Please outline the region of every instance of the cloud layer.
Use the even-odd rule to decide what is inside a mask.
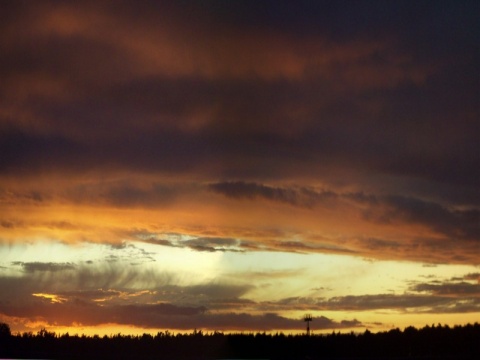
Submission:
[[[96,326],[110,323],[145,328],[165,328],[181,330],[200,328],[215,330],[297,330],[302,327],[300,319],[280,315],[294,311],[321,311],[336,312],[340,314],[356,312],[361,319],[362,313],[374,311],[394,311],[402,314],[445,314],[478,313],[480,309],[480,285],[471,281],[478,274],[466,274],[462,277],[428,282],[413,282],[404,294],[377,294],[324,297],[293,297],[270,301],[261,301],[250,298],[255,286],[244,283],[212,282],[180,286],[175,275],[148,271],[131,266],[120,265],[63,264],[34,262],[36,263],[12,263],[11,268],[22,268],[23,276],[0,276],[0,284],[5,291],[0,299],[0,312],[5,316],[17,319],[34,319],[48,325],[65,326],[79,325]],[[360,321],[344,319],[339,322],[324,316],[315,317],[315,329],[332,329],[351,328],[367,326]],[[295,276],[299,274],[285,272],[251,274],[251,279]]]
[[[254,16],[237,19],[243,5],[234,5],[219,18],[218,8],[230,7],[215,3],[211,8],[193,5],[182,7],[147,4],[139,6],[131,17],[131,4],[115,4],[74,6],[68,2],[54,8],[43,3],[27,9],[18,5],[6,5],[1,44],[5,80],[1,90],[4,108],[1,118],[2,172],[13,173],[24,171],[36,173],[46,169],[78,172],[106,167],[145,172],[198,172],[232,177],[312,175],[318,176],[341,167],[366,168],[373,172],[415,177],[440,183],[466,185],[471,193],[478,177],[475,143],[476,95],[474,38],[466,29],[474,24],[474,16],[451,4],[448,11],[456,16],[446,17],[430,6],[410,10],[423,18],[405,29],[403,16],[409,11],[392,6],[387,17],[407,33],[395,32],[392,25],[373,37],[372,28],[385,25],[382,17],[367,21],[361,14],[375,15],[375,6],[359,13],[356,24],[347,20],[352,7],[334,6],[327,11],[320,5],[304,4],[300,11],[310,10],[331,25],[349,23],[344,30],[350,35],[344,38],[324,29],[323,21],[299,18],[285,14],[286,24],[263,14],[261,5],[250,10],[266,23],[257,27],[248,20]],[[412,36],[425,36],[421,49],[412,46]],[[306,34],[295,28],[300,24],[312,30]],[[442,51],[446,47],[451,50],[449,58]]]
[[[343,312],[336,318],[317,316],[317,322],[326,328],[346,328],[364,324],[347,316],[347,311],[392,311],[410,313],[478,313],[478,266],[480,262],[480,155],[478,148],[479,91],[478,4],[470,1],[361,2],[295,1],[230,2],[211,0],[165,4],[157,1],[52,2],[30,3],[18,1],[0,5],[0,260],[0,282],[8,292],[0,296],[0,314],[12,317],[41,318],[50,323],[74,324],[76,312],[85,324],[116,322],[142,327],[161,326],[182,329],[205,326],[233,329],[295,329],[297,312],[307,310]],[[398,294],[367,284],[361,292],[324,295],[305,293],[291,282],[272,296],[259,296],[260,289],[284,277],[303,279],[308,272],[297,264],[288,269],[259,268],[260,261],[241,271],[225,261],[216,278],[209,273],[200,282],[187,284],[185,279],[198,275],[189,260],[203,258],[202,270],[225,258],[241,264],[247,255],[323,254],[376,261],[400,261],[406,270],[411,262],[469,267],[437,282],[419,282],[417,277]],[[34,259],[20,254],[30,244],[46,244],[56,250],[60,243],[70,251],[38,253]],[[88,246],[108,255],[81,259],[64,257]],[[174,254],[176,262],[163,257],[160,263],[157,254]],[[251,283],[236,280],[233,274],[251,279]]]

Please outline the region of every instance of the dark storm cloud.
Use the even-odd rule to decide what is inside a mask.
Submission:
[[[475,274],[468,274],[456,280],[453,278],[447,281],[433,281],[426,283],[414,283],[408,287],[408,292],[401,294],[382,294],[341,296],[329,298],[301,297],[292,297],[265,304],[266,308],[277,311],[282,308],[287,308],[346,311],[362,311],[388,309],[393,309],[398,311],[414,313],[461,313],[478,312],[480,308],[480,288],[478,284],[474,284],[463,281],[464,278],[476,281]]]
[[[445,284],[420,284],[416,285],[411,289],[420,292],[426,292],[434,294],[446,295],[459,296],[471,295],[480,296],[480,287],[478,284],[474,285],[469,283],[465,283]]]
[[[68,120],[72,127],[59,124],[55,129],[63,133],[52,135],[29,133],[17,127],[4,129],[1,133],[3,161],[0,165],[6,171],[37,171],[43,168],[79,170],[110,165],[119,168],[155,171],[192,171],[200,164],[207,167],[220,161],[226,166],[219,173],[229,176],[251,176],[255,175],[282,176],[297,162],[302,172],[322,172],[314,162],[320,162],[327,168],[339,163],[357,168],[360,163],[375,170],[431,178],[435,180],[472,183],[478,176],[475,165],[477,160],[471,138],[446,139],[449,150],[438,148],[442,142],[432,144],[431,133],[410,133],[410,126],[400,119],[388,128],[383,119],[370,113],[363,104],[352,104],[350,100],[339,101],[323,95],[310,95],[324,92],[312,85],[293,85],[288,82],[268,84],[241,84],[234,82],[218,86],[204,80],[188,82],[158,79],[161,89],[151,80],[147,88],[131,85],[123,96],[104,94],[91,94],[92,99],[63,104],[53,103],[46,107],[32,110],[43,117]],[[208,117],[202,130],[186,133],[183,128],[197,116]],[[285,135],[290,123],[300,123],[298,133],[293,139]],[[472,124],[466,123],[456,131],[471,137]],[[301,119],[289,114],[289,107],[305,113]],[[417,143],[411,148],[405,148],[398,139],[406,143]],[[443,137],[455,136],[446,128]],[[430,126],[428,119],[423,119],[422,127]],[[229,160],[236,163],[235,167],[228,167]],[[396,110],[388,117],[398,118]],[[89,134],[91,140],[81,139]],[[87,127],[85,119],[93,123]],[[110,131],[115,126],[115,137]],[[325,119],[318,124],[317,118]],[[429,155],[431,145],[435,147]]]
[[[345,327],[359,327],[364,325],[359,321],[356,319],[352,319],[354,320],[343,320],[341,321],[341,325]]]
[[[122,259],[125,261],[104,262],[97,265],[85,265],[49,263],[26,263],[18,262],[12,266],[27,264],[22,277],[0,276],[0,285],[5,291],[0,298],[5,299],[25,298],[33,293],[55,293],[63,291],[73,291],[78,289],[87,290],[107,289],[120,290],[138,287],[150,289],[168,285],[175,281],[176,275],[166,272],[157,272],[146,269],[141,269],[128,263],[129,259]]]
[[[217,302],[223,299],[239,299],[255,287],[251,284],[238,283],[238,281],[222,282],[218,280],[206,283],[181,286],[177,285],[179,281],[179,275],[165,271],[158,271],[151,269],[143,269],[129,263],[137,260],[128,256],[128,249],[127,254],[111,262],[107,256],[104,262],[96,265],[79,265],[68,263],[35,263],[13,262],[11,269],[21,265],[24,270],[21,277],[8,275],[0,276],[0,287],[5,290],[0,296],[0,302],[9,302],[19,299],[26,302],[34,293],[51,294],[60,296],[64,302],[94,302],[101,299],[112,304],[134,304],[138,302],[169,302],[186,305],[208,306],[211,299]]]
[[[330,253],[348,255],[358,255],[358,251],[353,249],[348,248],[348,246],[338,245],[334,239],[330,239],[329,242],[320,243],[316,242],[309,243],[298,241],[275,241],[271,244],[272,248],[271,250],[278,251],[294,252],[306,254],[312,252]]]
[[[367,249],[381,251],[379,252],[386,251],[398,251],[403,248],[409,245],[404,244],[400,241],[387,240],[383,239],[373,238],[361,238],[360,241],[363,247]]]
[[[386,3],[380,0],[370,1],[366,4],[348,1],[319,1],[315,2],[301,0],[294,3],[273,1],[230,3],[221,1],[185,2],[181,4],[185,6],[184,11],[208,18],[213,26],[228,26],[259,29],[276,29],[300,37],[315,34],[325,35],[338,41],[359,37],[369,37],[380,38],[386,34],[396,34],[396,41],[401,41],[404,46],[409,44],[419,55],[428,56],[433,52],[437,54],[446,50],[444,45],[456,46],[458,50],[465,50],[462,45],[474,42],[476,38],[474,33],[469,31],[475,22],[479,9],[475,1],[462,1],[454,3],[447,1],[438,1],[434,3],[427,1],[417,1],[413,3]],[[449,34],[440,38],[439,33],[445,32]],[[425,48],[420,48],[418,44],[425,44]],[[460,39],[460,43],[454,42]]]
[[[85,325],[96,325],[110,323],[114,322],[120,324],[148,327],[166,327],[165,320],[178,317],[190,317],[205,312],[206,309],[201,307],[185,307],[168,304],[119,305],[107,306],[102,306],[92,303],[65,304],[57,303],[50,304],[41,300],[34,302],[30,305],[19,306],[0,304],[0,311],[8,316],[27,317],[39,317],[51,323],[56,322],[63,325],[72,325],[80,321]]]
[[[419,312],[431,312],[435,313],[450,312],[455,312],[454,308],[459,312],[479,312],[480,300],[477,298],[467,298],[457,301],[451,299],[447,297],[435,296],[405,295],[398,295],[382,294],[380,295],[372,295],[350,296],[341,297],[329,299],[327,302],[319,303],[322,307],[333,309],[356,310],[389,309],[395,309],[400,311]],[[468,304],[465,308],[461,306]]]
[[[0,311],[7,316],[24,317],[32,317],[60,325],[68,326],[78,322],[84,325],[97,325],[109,323],[115,323],[123,325],[131,325],[146,328],[172,328],[182,330],[200,329],[204,328],[215,330],[247,330],[251,331],[262,330],[291,330],[303,328],[302,320],[283,317],[273,313],[269,313],[262,315],[254,315],[243,313],[226,313],[222,314],[210,313],[203,307],[178,306],[166,303],[162,304],[129,305],[117,306],[101,306],[97,304],[71,304],[57,303],[51,304],[40,301],[29,306],[8,305],[0,303]],[[315,319],[315,329],[334,329],[363,326],[358,320],[345,320],[339,323],[323,316]]]
[[[154,256],[153,258],[154,253],[138,247],[131,243],[121,242],[123,243],[112,244],[108,246],[114,251],[105,257],[105,260],[109,262],[122,262],[120,261],[128,262],[132,265],[138,265],[150,262],[155,262]],[[115,250],[123,250],[118,255]]]
[[[458,293],[459,297],[457,298],[448,295],[436,294],[423,295],[412,293],[398,295],[392,294],[356,295],[333,297],[328,299],[292,297],[273,302],[266,303],[262,304],[263,308],[275,311],[282,309],[287,309],[326,311],[359,311],[382,310],[388,309],[402,312],[417,313],[451,313],[478,312],[480,308],[480,298],[474,294],[464,294]]]
[[[102,282],[99,278],[112,275],[104,272],[95,273],[97,280],[96,284],[90,282],[90,287],[82,286],[80,290],[57,291],[62,288],[69,288],[73,278],[68,280],[63,277],[40,282],[33,278],[0,277],[0,284],[3,289],[14,290],[15,295],[8,291],[0,295],[0,311],[3,315],[21,318],[33,318],[52,324],[68,326],[75,324],[94,325],[113,323],[143,327],[168,328],[187,330],[195,328],[204,328],[218,330],[287,330],[303,328],[302,322],[298,319],[290,319],[271,313],[260,315],[253,315],[237,311],[243,307],[258,306],[258,304],[248,299],[240,299],[251,287],[247,285],[211,284],[188,286],[165,285],[149,290],[139,291],[125,288],[129,282],[111,284],[114,288],[96,288]],[[315,329],[330,329],[361,326],[361,322],[348,320],[339,323],[324,317],[315,318]],[[215,310],[236,311],[216,314]]]
[[[467,280],[473,280],[478,282],[479,284],[480,282],[480,273],[471,273],[466,275],[462,278],[464,279]]]
[[[11,229],[15,227],[15,223],[11,221],[7,220],[2,220],[0,223],[0,225],[1,227]]]
[[[75,265],[71,263],[64,263],[42,262],[12,262],[12,265],[21,266],[25,272],[29,273],[38,272],[55,272],[69,270],[75,270]]]
[[[463,192],[479,196],[474,187],[479,178],[475,120],[478,116],[478,85],[475,80],[478,73],[475,30],[478,7],[474,2],[452,2],[402,4],[334,2],[282,4],[224,3],[215,1],[204,4],[186,3],[171,5],[124,3],[87,4],[73,7],[68,2],[54,9],[42,4],[32,7],[5,5],[1,51],[1,67],[7,78],[0,90],[5,106],[0,134],[1,168],[4,172],[77,171],[105,166],[130,170],[211,173],[213,166],[218,175],[230,177],[290,177],[294,168],[301,174],[323,175],[333,166],[413,177],[465,187]],[[178,60],[157,53],[165,45],[168,53],[184,53]],[[249,64],[241,68],[239,59]],[[274,62],[284,57],[281,66]],[[288,66],[296,69],[293,77]]]
[[[228,197],[239,199],[245,198],[247,199],[264,198],[268,200],[276,201],[298,206],[305,206],[309,207],[323,200],[334,199],[338,196],[334,193],[329,191],[317,192],[304,188],[299,189],[274,187],[256,183],[249,183],[241,181],[234,182],[223,182],[210,184],[209,187],[212,191],[222,194]]]
[[[395,195],[383,195],[367,194],[363,192],[351,193],[338,193],[330,191],[318,191],[306,188],[299,188],[275,187],[258,183],[249,183],[241,181],[223,182],[210,184],[208,189],[231,198],[253,200],[260,198],[292,205],[311,207],[322,204],[322,205],[351,201],[367,207],[360,211],[366,220],[378,223],[389,223],[402,222],[410,224],[422,224],[452,239],[480,240],[480,212],[477,208],[465,209],[450,209],[438,203],[417,198]],[[401,245],[397,242],[377,239],[368,239],[369,246],[380,247],[397,247]]]
[[[419,199],[408,197],[392,195],[379,197],[370,197],[365,201],[354,194],[348,196],[360,202],[367,202],[374,205],[364,212],[365,219],[386,223],[399,220],[409,223],[414,223],[423,224],[438,232],[453,238],[476,240],[480,240],[480,211],[477,209],[471,209],[461,210],[449,209],[440,204]]]
[[[182,246],[198,251],[206,251],[210,252],[221,251],[242,251],[238,249],[239,242],[237,239],[225,238],[218,238],[200,237],[190,240],[182,241]]]
[[[174,234],[157,234],[155,233],[134,231],[129,234],[133,240],[144,242],[156,245],[180,248],[186,248],[197,251],[216,252],[216,251],[225,252],[265,251],[274,251],[304,253],[317,252],[323,252],[345,254],[354,254],[358,251],[333,243],[336,241],[322,243],[314,242],[283,240],[273,240],[266,242],[255,240],[255,235],[261,235],[261,233],[257,234],[247,233],[247,237],[253,237],[252,241],[248,239],[209,237],[201,237],[172,233]],[[288,235],[278,233],[272,237],[278,238],[281,237],[288,238]]]
[[[370,237],[360,237],[350,240],[354,243],[361,249],[359,252],[363,253],[368,257],[378,258],[405,259],[427,263],[423,266],[435,266],[435,264],[453,264],[457,263],[470,264],[476,264],[478,261],[478,256],[479,246],[478,241],[468,241],[457,238],[450,238],[440,239],[437,237],[414,237],[408,240],[400,238],[395,239],[381,239]]]
[[[480,297],[480,284],[473,284],[461,281],[463,282],[430,283],[422,283],[411,286],[412,291],[429,293],[433,295],[439,295],[457,297],[467,296],[471,296]]]
[[[192,250],[199,251],[213,252],[218,251],[222,252],[227,251],[235,252],[242,251],[249,245],[244,246],[243,242],[235,238],[191,236],[185,237],[184,235],[175,233],[167,234],[158,234],[147,232],[133,232],[132,235],[134,239],[151,244],[165,246],[183,248],[188,248]],[[169,238],[167,239],[165,235],[168,235]]]
[[[48,277],[27,273],[22,278],[5,276],[0,277],[0,286],[7,291],[0,294],[0,311],[3,315],[21,318],[32,318],[52,324],[69,326],[73,324],[94,325],[113,323],[143,327],[172,328],[187,330],[198,328],[236,330],[252,330],[298,329],[304,327],[299,319],[289,319],[273,313],[261,315],[253,315],[237,310],[261,305],[253,301],[241,298],[253,287],[249,285],[240,285],[213,283],[189,286],[169,285],[169,279],[158,281],[146,281],[145,277],[154,275],[131,267],[128,272],[137,274],[124,274],[120,266],[109,266],[90,272],[78,267],[74,273],[66,270],[54,272]],[[324,317],[316,318],[315,327],[319,329],[331,329],[361,326],[360,322],[353,320],[337,322]],[[138,290],[139,283],[138,276],[142,276],[144,285],[150,285],[148,290]],[[231,311],[236,312],[216,313],[216,310]],[[157,274],[154,278],[158,280],[162,277]]]
[[[43,203],[47,200],[49,200],[48,194],[45,194],[40,191],[36,190],[20,191],[13,191],[6,189],[0,189],[0,201],[5,204],[23,203],[26,204],[35,204],[39,205]]]
[[[181,190],[184,194],[189,189],[182,189],[178,186],[170,186],[166,184],[153,183],[145,184],[136,184],[132,181],[125,181],[119,181],[103,182],[92,184],[84,184],[78,185],[67,191],[64,196],[68,199],[77,203],[82,203],[104,205],[109,205],[117,207],[150,207],[154,206],[167,205],[173,202]]]

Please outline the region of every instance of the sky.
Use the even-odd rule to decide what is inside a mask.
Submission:
[[[259,331],[296,333],[305,331],[304,314],[312,314],[312,332],[383,330],[441,323],[452,326],[480,321],[480,51],[479,1],[180,1],[0,1],[0,322],[8,322],[13,332],[47,331],[93,334],[210,331],[241,332]]]

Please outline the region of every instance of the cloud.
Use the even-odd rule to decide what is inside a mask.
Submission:
[[[478,281],[476,282],[479,283],[480,283],[480,273],[469,273],[463,277],[463,279],[468,280]]]
[[[383,172],[472,185],[476,176],[472,124],[468,119],[475,118],[475,84],[468,71],[475,61],[465,56],[476,44],[469,33],[453,25],[460,17],[466,29],[474,24],[468,12],[460,13],[455,8],[456,21],[434,11],[423,20],[432,22],[431,28],[416,23],[401,33],[377,15],[374,23],[361,16],[366,10],[356,13],[362,20],[352,23],[345,9],[306,5],[299,8],[298,16],[271,14],[259,28],[252,25],[252,18],[266,18],[261,7],[249,8],[256,16],[231,16],[235,13],[247,15],[239,3],[225,13],[227,21],[215,10],[194,5],[170,6],[133,5],[126,3],[120,6],[109,4],[101,7],[91,4],[73,7],[68,3],[54,9],[43,4],[31,9],[16,8],[2,26],[2,68],[7,79],[0,91],[8,95],[0,133],[2,157],[1,168],[9,172],[67,171],[75,173],[106,168],[124,170],[183,173],[188,172],[246,177],[254,174],[288,178],[291,173],[324,177],[338,166],[356,171],[361,163],[376,172]],[[431,31],[439,22],[451,25],[449,45],[459,50],[446,66],[437,52],[444,48],[431,41],[427,42],[420,53],[403,42],[419,26],[436,39],[445,38]],[[401,28],[405,27],[396,5],[389,5],[388,17]],[[388,27],[382,36],[364,37],[381,24]],[[122,199],[129,203],[144,194],[131,189]],[[428,129],[440,120],[437,134],[442,141],[434,142]],[[447,125],[450,118],[457,118],[455,132]],[[416,131],[411,131],[410,118],[417,119]],[[335,32],[324,24],[337,28],[339,24],[349,24]],[[403,111],[405,102],[411,104],[408,114]],[[434,91],[441,84],[449,84],[438,93]],[[369,16],[379,10],[368,6]],[[462,97],[455,96],[457,89],[462,89]],[[349,39],[337,35],[347,32]],[[275,195],[287,199],[289,194]],[[308,34],[297,29],[309,29]]]
[[[212,252],[217,251],[241,251],[238,248],[239,241],[236,239],[226,238],[204,237],[200,237],[189,240],[182,241],[183,246],[199,251],[208,251]]]
[[[278,278],[299,277],[304,273],[305,269],[297,269],[292,268],[292,269],[273,270],[265,271],[252,271],[237,273],[233,273],[229,275],[233,277],[239,276],[244,278],[253,279],[271,279]]]
[[[305,188],[283,188],[255,183],[248,183],[242,181],[211,183],[208,187],[213,191],[233,199],[242,199],[253,200],[261,198],[291,205],[311,207],[321,203],[336,203],[351,201],[368,208],[361,210],[366,220],[384,223],[399,221],[422,224],[448,236],[475,240],[480,238],[480,211],[475,208],[463,210],[450,209],[438,203],[422,200],[417,198],[394,195],[383,195],[367,194],[363,192],[355,193],[338,193],[328,190],[317,191]]]
[[[273,201],[290,204],[290,205],[310,207],[323,200],[334,199],[338,196],[330,191],[317,192],[306,188],[295,189],[297,188],[286,188],[274,187],[262,184],[254,183],[248,183],[241,181],[237,181],[235,182],[227,182],[213,183],[208,186],[213,191],[235,199],[248,199],[252,200],[258,197]]]
[[[338,240],[323,238],[323,244],[316,241],[309,242],[278,241],[276,245],[278,249],[306,252],[312,251],[345,252],[371,254],[387,254],[391,256],[396,253],[413,258],[424,256],[415,249],[420,242],[425,248],[430,248],[439,255],[444,250],[450,252],[453,242],[463,241],[464,247],[474,249],[478,247],[477,241],[480,237],[480,214],[477,208],[458,209],[454,207],[448,207],[439,203],[418,198],[387,194],[380,194],[360,192],[342,192],[327,190],[319,190],[296,187],[274,187],[269,185],[238,181],[230,182],[213,183],[209,185],[210,190],[234,200],[244,200],[253,203],[260,199],[301,207],[306,207],[313,212],[323,209],[335,210],[339,212],[356,213],[369,223],[377,225],[387,225],[393,228],[401,225],[412,226],[420,225],[430,230],[437,235],[431,237],[395,238],[380,239],[376,237],[354,236],[343,246],[338,246]],[[458,248],[460,254],[449,257],[453,261],[465,261],[471,252],[464,252]]]
[[[42,262],[20,262],[16,261],[11,263],[12,265],[21,266],[25,272],[29,273],[38,272],[55,272],[69,270],[75,270],[75,265],[71,263],[56,263],[50,262],[46,263]]]
[[[0,276],[0,284],[6,291],[0,295],[0,313],[5,316],[20,319],[35,319],[59,326],[71,326],[75,324],[90,326],[113,323],[149,328],[170,328],[182,330],[201,328],[216,330],[295,330],[303,327],[301,320],[288,318],[275,313],[266,313],[262,315],[249,314],[251,308],[262,309],[262,304],[244,297],[253,289],[253,285],[216,282],[186,286],[176,285],[176,281],[170,277],[139,270],[135,267],[130,267],[126,273],[121,266],[98,266],[93,270],[88,267],[77,266],[72,269],[45,264],[37,267],[49,276],[39,275],[38,271],[24,272],[22,276]],[[360,322],[352,321],[337,322],[324,317],[315,318],[315,329],[333,329],[362,326]],[[279,276],[295,276],[291,272],[283,273],[273,273]],[[266,274],[253,274],[258,278]],[[44,269],[50,265],[47,269],[54,268],[54,272]],[[143,283],[143,290],[138,289]],[[145,279],[148,275],[152,280]]]
[[[378,294],[338,296],[329,298],[307,297],[293,297],[281,299],[276,301],[266,302],[262,304],[263,308],[273,311],[279,311],[282,309],[310,311],[361,311],[382,310],[397,311],[403,313],[474,313],[480,311],[480,299],[477,286],[472,284],[460,283],[456,284],[447,283],[443,284],[417,284],[409,288],[410,291],[402,294]]]
[[[157,245],[182,248],[186,248],[197,251],[215,252],[216,251],[229,251],[233,252],[244,251],[241,241],[235,238],[217,237],[206,237],[202,236],[200,237],[175,233],[160,234],[145,232],[134,232],[133,237],[138,240],[144,242]]]
[[[255,315],[244,313],[210,313],[203,307],[176,306],[168,303],[156,304],[130,305],[109,306],[109,305],[84,304],[44,303],[28,306],[20,306],[0,304],[0,312],[7,316],[22,318],[34,318],[41,319],[50,324],[54,323],[61,326],[70,326],[75,323],[87,326],[115,323],[123,325],[131,325],[143,328],[153,328],[187,330],[195,329],[224,330],[262,331],[279,330],[294,330],[303,329],[303,322],[299,319],[288,318],[272,313],[261,315]],[[359,327],[363,324],[356,320],[345,320],[337,322],[323,316],[314,319],[314,329],[334,329]]]
[[[80,204],[84,203],[96,205],[105,205],[124,208],[127,207],[147,207],[164,206],[172,203],[175,199],[180,191],[185,192],[189,189],[182,189],[178,186],[168,186],[168,184],[155,183],[145,184],[125,180],[119,181],[83,184],[78,185],[68,190],[64,196],[69,200],[75,203]]]
[[[5,221],[5,220],[0,223],[0,225],[1,227],[6,228],[10,228],[10,229],[15,227],[15,226],[14,222],[6,220],[8,221]]]
[[[463,281],[459,282],[430,283],[421,283],[411,286],[410,290],[417,292],[424,292],[428,293],[432,295],[440,295],[448,297],[463,297],[467,296],[476,297],[480,297],[480,284],[473,284]],[[466,275],[466,279],[471,279],[470,274]]]
[[[341,321],[341,325],[347,327],[359,327],[364,325],[359,321],[356,319],[352,319],[354,320],[343,320]]]
[[[188,234],[170,233],[152,233],[145,231],[134,231],[131,233],[132,239],[156,245],[180,248],[186,248],[197,251],[216,252],[216,251],[225,252],[264,251],[275,251],[307,254],[313,252],[322,252],[342,254],[354,254],[358,251],[336,244],[334,240],[330,242],[326,241],[322,243],[315,241],[295,241],[287,240],[289,235],[279,233],[274,237],[279,238],[285,238],[285,240],[263,239],[261,232],[249,232],[248,239],[242,238],[212,237],[196,236]]]
[[[10,299],[30,297],[32,293],[61,295],[69,299],[80,289],[105,293],[76,295],[96,309],[94,299],[108,299],[119,318],[137,288],[158,293],[137,295],[154,306],[157,301],[185,307],[218,306],[229,312],[228,303],[247,307],[250,288],[236,284],[213,283],[190,288],[179,284],[178,274],[158,273],[142,265],[155,259],[135,241],[159,245],[158,251],[223,252],[275,252],[346,254],[362,257],[450,264],[479,264],[480,213],[478,129],[478,71],[477,6],[470,2],[437,5],[422,3],[365,3],[281,2],[206,2],[165,4],[158,2],[103,2],[22,5],[14,2],[2,6],[0,29],[0,242],[9,245],[47,239],[65,244],[91,242],[109,244],[101,258],[77,264],[38,260],[9,264],[1,273],[15,272],[19,279],[0,277]],[[376,309],[382,306],[419,311],[474,311],[477,305],[474,272],[463,279],[442,283],[416,283],[406,295],[376,294],[330,299],[293,299],[281,306],[305,306],[315,303],[318,309]],[[229,320],[255,324],[265,318],[242,314],[217,314],[218,325]],[[151,307],[144,312],[132,307],[139,319],[148,312],[159,323],[163,309]],[[274,314],[268,321],[290,327],[289,320]],[[47,298],[36,298],[38,303],[52,311]],[[252,279],[263,279],[261,272],[251,271]]]
[[[450,237],[456,237],[474,240],[480,239],[480,212],[478,209],[458,210],[451,210],[439,204],[401,196],[387,196],[380,200],[388,207],[378,219],[380,221],[386,222],[397,219],[413,223],[417,223],[424,224]]]
[[[426,292],[434,294],[455,296],[474,295],[480,295],[480,285],[473,285],[469,283],[465,283],[445,284],[438,285],[436,284],[420,284],[413,286],[412,290],[420,292]]]
[[[369,205],[363,212],[363,216],[367,219],[375,222],[386,223],[400,221],[412,224],[421,224],[449,237],[472,240],[476,240],[480,239],[480,213],[478,209],[474,208],[462,210],[449,208],[441,204],[430,201],[426,201],[418,198],[393,195],[376,196],[372,194],[368,195],[362,193],[358,194],[347,194],[346,197],[360,204],[365,204]]]
[[[153,289],[173,283],[176,278],[175,274],[154,271],[150,269],[136,266],[121,262],[109,262],[108,257],[105,262],[95,265],[44,263],[18,263],[26,268],[21,277],[13,276],[0,276],[0,283],[5,292],[0,299],[24,299],[34,293],[46,293],[53,294],[62,293],[65,297],[68,292],[80,290],[85,291],[95,291],[99,289],[124,291],[128,289]]]
[[[115,322],[119,324],[131,325],[145,327],[166,327],[162,321],[169,318],[193,316],[204,312],[205,308],[184,307],[167,304],[120,305],[106,306],[102,306],[92,303],[88,304],[82,303],[74,304],[52,303],[40,302],[25,306],[4,305],[0,305],[2,313],[8,316],[36,318],[41,318],[50,323],[57,323],[65,326],[69,326],[79,322],[85,325],[97,325]]]
[[[34,237],[41,232],[44,236],[66,242],[92,241],[120,245],[126,240],[146,242],[159,245],[209,252],[274,251],[305,253],[324,253],[347,254],[380,259],[407,259],[418,261],[440,263],[476,263],[479,244],[478,210],[472,207],[462,207],[411,197],[377,193],[341,191],[332,187],[320,186],[273,185],[269,183],[234,181],[198,184],[187,181],[175,184],[170,181],[152,181],[140,176],[129,180],[103,181],[68,185],[67,189],[53,185],[43,191],[38,191],[45,200],[45,205],[37,206],[23,198],[18,191],[9,192],[6,200],[9,211],[5,213],[1,241],[12,241],[22,235],[25,240]],[[78,216],[73,216],[68,212],[61,213],[40,211],[46,206],[80,206],[86,210]],[[130,256],[137,258],[137,262],[153,261],[151,256],[130,247]],[[189,209],[191,221],[187,227],[182,214],[185,208]],[[27,206],[21,216],[16,210],[18,203]],[[142,208],[150,212],[148,216],[140,215]],[[111,254],[110,261],[118,261],[117,255]],[[340,218],[349,223],[348,228],[341,224]],[[160,190],[170,195],[158,195],[156,188]],[[268,216],[274,207],[277,215]],[[209,222],[213,215],[216,220],[214,224]],[[249,218],[247,222],[239,220],[245,216]],[[194,226],[193,222],[209,225]]]
[[[187,294],[191,295],[195,297],[200,297],[205,296],[209,298],[225,298],[229,297],[234,298],[240,297],[246,294],[250,290],[255,287],[252,285],[246,285],[212,284],[205,285],[195,285],[184,288],[182,291]]]
[[[12,302],[29,303],[32,294],[45,294],[62,298],[64,302],[69,304],[80,303],[91,304],[98,303],[114,305],[133,305],[137,303],[173,303],[184,306],[203,306],[210,307],[210,302],[220,302],[225,299],[239,299],[255,288],[253,284],[231,279],[227,282],[221,279],[221,274],[216,278],[207,282],[196,282],[183,279],[184,274],[180,274],[158,269],[147,265],[136,266],[130,262],[138,260],[129,256],[130,248],[124,248],[121,255],[112,260],[108,255],[103,261],[92,264],[21,262],[13,262],[10,268],[5,268],[4,275],[0,276],[0,285],[5,291],[0,296],[0,302],[8,303]],[[23,270],[20,274],[7,271],[22,266]],[[117,248],[114,252],[120,252]]]
[[[423,311],[420,309],[427,307],[433,307],[450,303],[450,300],[440,297],[413,295],[406,294],[404,295],[382,294],[373,295],[345,296],[331,298],[326,301],[319,301],[316,306],[320,306],[324,309],[349,310],[349,311],[356,310],[363,311],[377,309],[390,309],[402,311],[406,311],[409,309],[412,311]]]

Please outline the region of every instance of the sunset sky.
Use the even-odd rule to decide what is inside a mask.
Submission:
[[[303,314],[313,314],[312,332],[383,330],[440,323],[450,325],[480,322],[480,1],[185,1],[0,1],[0,322],[7,322],[14,333],[40,330],[90,334],[210,331],[280,331],[292,333],[304,330]]]

